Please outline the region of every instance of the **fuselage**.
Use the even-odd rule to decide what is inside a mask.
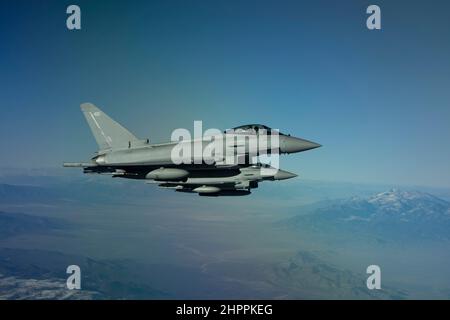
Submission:
[[[205,163],[210,164],[228,165],[229,166],[250,164],[247,162],[241,162],[240,156],[255,156],[267,154],[294,153],[308,150],[319,147],[320,145],[310,141],[282,134],[278,134],[274,136],[268,136],[264,138],[265,142],[262,142],[261,135],[253,133],[228,134],[226,133],[220,136],[214,136],[184,141],[163,143],[159,144],[140,144],[134,147],[131,141],[128,146],[118,149],[100,151],[92,160],[99,166],[107,166],[128,165],[132,166],[141,165],[161,165],[196,164],[200,165]],[[205,152],[213,143],[216,147],[214,153]],[[177,163],[173,158],[179,156],[181,163]],[[273,143],[275,138],[278,139],[277,143]],[[182,151],[187,151],[183,155]]]

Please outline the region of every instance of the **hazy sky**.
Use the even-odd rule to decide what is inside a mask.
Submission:
[[[228,128],[247,123],[263,123],[285,132],[321,143],[324,147],[312,151],[283,157],[281,167],[311,179],[446,186],[450,186],[450,18],[450,1],[375,1],[382,9],[382,31],[370,31],[365,27],[367,1],[95,1],[0,1],[0,167],[43,167],[60,166],[63,161],[87,160],[97,147],[79,109],[79,104],[88,101],[93,102],[140,137],[156,142],[168,140],[173,129],[181,127],[192,129],[194,120],[203,120],[206,127]],[[75,3],[81,6],[82,31],[66,30],[66,7]]]

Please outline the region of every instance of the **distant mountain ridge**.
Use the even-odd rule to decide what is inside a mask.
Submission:
[[[0,248],[0,299],[122,299],[126,298],[133,299],[152,299],[171,298],[168,293],[158,290],[141,281],[142,280],[128,275],[126,260],[96,260],[86,257],[67,254],[59,252],[35,249],[31,250],[10,248]],[[82,290],[75,294],[66,288],[65,283],[67,278],[66,267],[72,264],[79,265],[84,275],[82,279]]]
[[[448,218],[450,214],[450,203],[444,200],[427,193],[415,191],[404,191],[393,189],[393,190],[374,195],[367,201],[377,207],[379,213],[399,214],[406,218],[414,216],[416,217],[436,219],[444,218]]]
[[[47,217],[43,217],[20,213],[12,213],[0,211],[0,239],[4,239],[10,237],[25,234],[32,234],[47,233],[56,230],[69,229],[70,227],[68,223],[61,219]]]
[[[22,185],[0,184],[0,202],[4,202],[25,201],[29,202],[32,201],[44,201],[50,199],[54,199],[56,196],[55,192],[47,188],[35,186]]]
[[[81,179],[74,179],[42,186],[11,184],[0,183],[0,204],[15,204],[19,203],[34,204],[52,204],[70,201],[77,201],[83,203],[95,201],[97,203],[124,203],[144,201],[150,198],[170,197],[171,193],[167,193],[166,190],[157,190],[143,183],[132,181],[126,181],[118,179],[112,180],[108,177],[102,177],[84,177]]]
[[[275,266],[271,280],[284,288],[288,288],[293,292],[286,297],[290,298],[311,299],[318,299],[323,298],[324,292],[327,292],[329,298],[336,299],[403,299],[407,298],[407,293],[387,287],[382,290],[368,290],[366,286],[366,276],[348,270],[342,269],[324,261],[313,253],[306,251],[300,251],[288,260]]]
[[[319,231],[332,231],[337,232],[342,231],[356,233],[364,233],[368,235],[374,235],[383,239],[417,239],[450,240],[450,203],[430,194],[417,191],[406,191],[394,189],[365,198],[353,197],[342,200],[329,201],[317,204],[315,209],[308,214],[299,215],[282,222],[297,228],[307,228]]]

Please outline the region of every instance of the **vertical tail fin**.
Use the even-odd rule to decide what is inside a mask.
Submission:
[[[136,137],[125,128],[111,118],[91,103],[81,103],[81,109],[84,115],[95,138],[100,150],[104,150],[118,148],[125,148],[133,142],[140,141]]]

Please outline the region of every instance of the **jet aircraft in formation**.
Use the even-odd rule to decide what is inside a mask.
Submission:
[[[258,124],[243,125],[226,131],[220,136],[209,137],[155,144],[150,144],[148,139],[139,139],[134,135],[91,103],[83,103],[81,109],[97,142],[99,149],[90,161],[85,163],[64,163],[64,167],[76,167],[83,168],[84,173],[94,173],[132,179],[142,179],[163,188],[172,189],[178,192],[196,193],[201,196],[237,196],[248,195],[260,182],[290,179],[298,175],[257,162],[252,163],[253,156],[296,153],[320,147],[320,144],[281,133],[266,126]],[[205,149],[212,140],[219,142],[217,150],[208,158],[196,159],[194,155],[190,161],[182,161],[174,160],[174,154],[178,154],[180,150],[194,150],[198,146]],[[225,157],[230,152],[234,154],[232,163],[225,161]],[[259,142],[264,135],[268,142],[263,143]],[[251,141],[256,141],[256,149],[251,147]],[[203,152],[200,157],[205,157]]]

